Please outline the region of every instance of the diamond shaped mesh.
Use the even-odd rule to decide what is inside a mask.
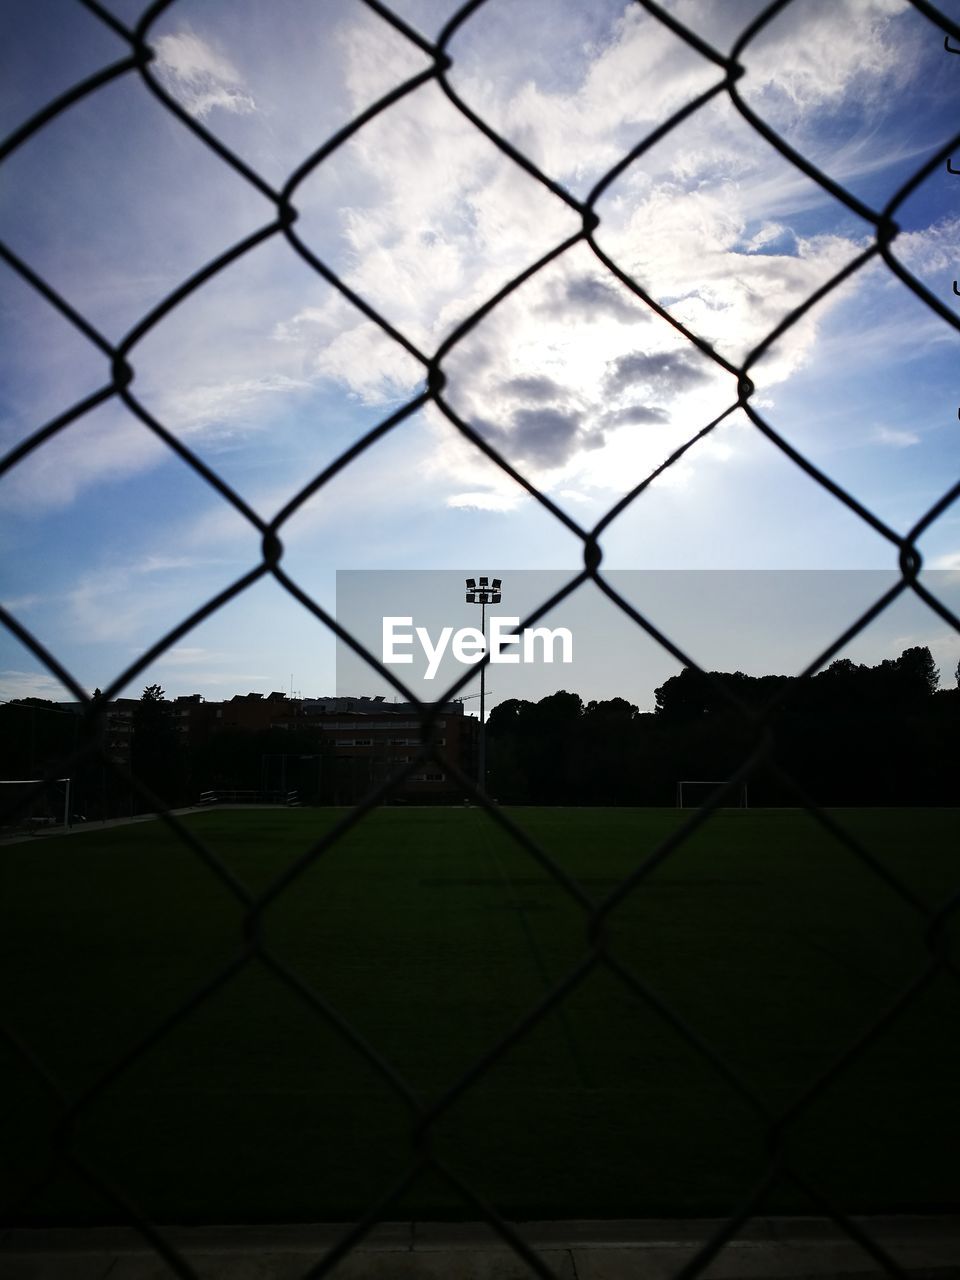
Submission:
[[[951,963],[942,940],[957,897],[932,910],[834,816],[820,808],[776,763],[771,726],[779,698],[759,710],[739,702],[728,687],[715,683],[716,693],[738,711],[752,732],[754,747],[728,782],[597,904],[571,875],[446,756],[434,733],[441,706],[475,676],[471,668],[435,704],[420,701],[289,575],[284,566],[283,528],[299,509],[363,454],[376,458],[378,443],[424,406],[435,405],[461,437],[510,477],[581,543],[583,568],[521,625],[529,625],[589,581],[685,667],[698,665],[604,579],[602,535],[623,512],[641,501],[651,483],[737,410],[792,464],[896,549],[900,578],[810,663],[801,678],[809,678],[904,593],[914,593],[954,631],[960,622],[923,582],[918,540],[960,495],[958,480],[903,533],[890,526],[794,447],[757,408],[751,371],[772,345],[842,284],[877,259],[945,324],[960,329],[957,318],[896,256],[898,209],[929,175],[952,165],[960,133],[907,178],[883,208],[874,210],[791,147],[742,96],[738,87],[758,37],[778,15],[801,0],[776,0],[745,28],[725,55],[653,0],[637,3],[716,70],[716,81],[642,138],[580,200],[551,178],[468,104],[451,81],[453,39],[478,11],[498,0],[468,0],[433,39],[425,38],[379,0],[362,0],[368,9],[429,59],[427,68],[394,87],[338,131],[275,187],[182,107],[155,74],[150,34],[174,0],[156,0],[130,28],[96,0],[76,0],[125,42],[128,52],[58,97],[15,130],[0,146],[1,164],[59,118],[121,78],[139,83],[171,116],[271,204],[274,216],[258,230],[224,249],[141,318],[120,342],[113,343],[20,256],[0,244],[3,260],[102,355],[104,384],[35,430],[0,461],[0,477],[107,401],[118,401],[258,532],[263,548],[260,563],[161,635],[93,701],[61,662],[10,611],[0,610],[3,625],[86,707],[78,748],[50,772],[60,777],[82,759],[99,759],[110,771],[124,772],[103,750],[99,728],[105,704],[205,619],[268,575],[418,707],[423,747],[401,769],[370,793],[262,892],[252,893],[240,883],[220,858],[135,777],[124,777],[189,852],[215,873],[244,915],[242,945],[177,1008],[78,1095],[67,1092],[28,1042],[9,1026],[4,1038],[54,1099],[58,1109],[49,1171],[64,1163],[114,1205],[119,1217],[135,1226],[176,1275],[196,1277],[196,1271],[163,1231],[86,1161],[73,1142],[75,1126],[99,1098],[185,1020],[255,963],[267,967],[305,1007],[344,1038],[386,1082],[409,1117],[410,1154],[407,1172],[305,1274],[324,1276],[382,1220],[425,1169],[440,1177],[542,1278],[554,1274],[520,1232],[434,1151],[433,1128],[473,1086],[599,968],[613,975],[631,995],[666,1021],[754,1112],[766,1136],[770,1161],[762,1179],[677,1274],[678,1280],[697,1276],[757,1212],[775,1179],[791,1179],[842,1233],[856,1241],[884,1275],[904,1276],[901,1266],[845,1210],[791,1166],[785,1138],[824,1091],[848,1071]],[[512,841],[567,892],[583,913],[586,940],[581,959],[523,1017],[439,1095],[425,1102],[352,1022],[349,1010],[336,1009],[269,948],[262,925],[268,909],[427,760],[435,761]],[[922,920],[929,958],[925,971],[907,981],[881,1019],[852,1034],[842,1054],[783,1112],[772,1111],[717,1049],[608,948],[605,927],[611,912],[697,832],[759,766],[773,771],[815,822],[872,875],[882,880]],[[593,527],[583,527],[454,409],[449,394],[447,358],[495,307],[575,246],[586,246],[605,270],[685,340],[737,381],[737,398],[614,504]],[[267,520],[140,401],[136,385],[137,346],[160,325],[175,325],[180,304],[271,238],[281,242],[423,368],[424,389],[356,440]],[[297,197],[303,183],[363,128],[426,85],[437,85],[456,110],[511,161],[577,217],[579,228],[520,272],[455,327],[435,350],[422,350],[329,267],[297,232]],[[847,208],[869,232],[869,245],[777,324],[740,363],[731,362],[680,322],[598,243],[600,199],[627,168],[712,101],[723,97],[789,163]],[[912,7],[942,33],[947,51],[958,52],[960,27],[923,0],[911,0]]]

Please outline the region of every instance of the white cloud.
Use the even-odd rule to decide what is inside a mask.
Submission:
[[[642,134],[720,78],[717,69],[678,40],[663,23],[649,17],[639,5],[627,4],[605,40],[586,51],[579,84],[568,92],[526,81],[505,84],[480,67],[470,75],[454,69],[453,80],[463,97],[481,116],[513,141],[551,177],[582,186],[591,176],[611,168]]]
[[[192,555],[172,555],[166,552],[148,553],[136,559],[120,560],[115,551],[112,556],[80,572],[64,594],[64,613],[74,640],[85,643],[112,644],[127,642],[138,650],[152,643],[208,599],[217,587],[225,585],[236,574],[236,566],[217,558]],[[164,545],[170,545],[176,537],[175,529],[163,529]]]
[[[735,398],[731,378],[713,367],[692,383],[611,376],[633,358],[668,361],[687,348],[581,246],[526,284],[480,323],[446,358],[449,402],[540,485],[616,489],[634,481]],[[577,228],[574,214],[491,145],[431,83],[372,121],[302,186],[297,202],[321,211],[316,251],[426,354],[509,279]],[[603,247],[678,318],[733,359],[741,359],[775,324],[862,247],[844,236],[794,234],[790,214],[823,198],[818,189],[772,151],[725,101],[696,115],[618,180],[601,204]],[[422,386],[423,366],[324,284],[277,239],[251,253],[194,294],[137,346],[135,392],[160,419],[202,452],[243,446],[324,383],[336,383],[363,405],[396,406]],[[516,58],[512,77],[474,65],[455,48],[454,82],[464,98],[558,179],[583,186],[623,154],[646,129],[717,78],[718,71],[635,5],[625,3],[603,38],[569,52],[563,82],[536,83]],[[905,0],[818,0],[789,8],[749,50],[749,84],[770,109],[810,115],[823,106],[869,101],[910,63],[909,50],[891,36],[890,20],[906,8]],[[21,509],[66,505],[95,481],[136,475],[169,455],[146,429],[115,406],[80,424],[13,472],[5,486],[10,504]],[[263,115],[264,78],[256,79],[257,104],[247,86],[254,50],[231,61],[214,38],[183,28],[155,39],[158,74],[191,112]],[[357,111],[427,64],[423,55],[382,21],[359,7],[336,31],[349,110]],[[425,461],[433,484],[461,498],[484,493],[490,510],[516,502],[515,487],[436,415],[427,415],[436,449]],[[808,361],[832,296],[779,341],[755,375],[765,395]],[[698,31],[717,17],[705,0],[677,0],[676,16]],[[874,163],[853,139],[841,146],[847,164]],[[934,251],[945,259],[952,229],[944,224]],[[535,379],[552,380],[557,394],[545,400]],[[921,253],[920,242],[901,237],[906,253]]]
[[[9,700],[33,697],[56,701],[74,700],[72,692],[51,675],[41,672],[26,672],[10,668],[0,670],[0,699]]]
[[[460,415],[534,482],[548,489],[574,484],[618,490],[638,479],[736,398],[732,377],[704,359],[579,247],[527,282],[470,331],[445,358],[446,397]],[[830,233],[796,235],[788,224],[792,211],[823,201],[818,188],[779,156],[724,101],[697,115],[617,182],[601,205],[600,243],[613,259],[688,327],[734,361],[741,360],[787,315],[861,251],[862,242]],[[354,165],[369,178],[365,197],[342,211],[343,277],[429,355],[456,323],[576,226],[564,205],[504,158],[430,85],[362,130],[353,150]],[[545,87],[455,66],[454,82],[466,101],[557,178],[575,181],[614,162],[652,119],[660,119],[716,78],[716,71],[633,5],[625,7],[606,42],[588,50],[572,88]],[[753,89],[776,91],[791,110],[866,102],[902,68],[888,22],[906,7],[902,0],[846,0],[838,5],[815,4],[807,20],[774,25],[756,50]],[[309,354],[315,373],[335,380],[366,403],[396,403],[422,385],[423,369],[375,326],[336,301],[302,310],[278,328],[278,336]],[[427,413],[437,445],[430,474],[448,479],[455,505],[505,509],[517,501],[515,487],[435,414]],[[830,295],[778,340],[754,372],[763,397],[806,363],[837,295]],[[382,86],[383,63],[347,39],[347,78],[358,105]],[[696,29],[704,10],[701,1],[678,5],[678,15]],[[642,377],[644,367],[671,363],[676,376]],[[690,377],[680,380],[678,361],[689,365]]]
[[[955,278],[958,264],[957,245],[960,240],[960,216],[949,216],[940,219],[925,229],[901,233],[893,243],[892,252],[913,272],[928,275],[951,273]]]
[[[275,327],[274,336],[276,340],[301,354],[313,377],[332,379],[346,384],[363,403],[373,405],[387,404],[412,394],[424,375],[423,366],[373,322],[360,319],[357,312],[340,298],[331,298],[324,307],[306,307]]]
[[[890,77],[901,82],[911,73],[913,46],[893,36],[889,21],[909,8],[907,0],[813,0],[801,6],[791,5],[748,48],[743,57],[749,70],[741,86],[746,97],[762,94],[765,118],[780,121],[786,118],[800,119],[813,109],[858,100],[871,103],[888,88]]]
[[[80,493],[94,483],[122,480],[154,467],[171,455],[169,449],[127,410],[115,402],[104,405],[71,424],[25,457],[3,478],[2,505],[9,510],[34,514],[71,504]]]
[[[202,563],[212,563],[208,561],[199,561],[194,557],[161,555],[149,555],[137,564],[131,566],[131,572],[145,574],[163,572],[174,570],[195,568]]]
[[[155,66],[158,77],[171,94],[180,101],[187,111],[202,119],[216,109],[238,114],[247,114],[256,111],[256,104],[244,87],[240,74],[227,58],[190,30],[185,29],[177,33],[157,37],[153,44],[156,54]]]
[[[438,463],[438,442],[426,414],[412,416],[350,464],[303,504],[279,530],[285,551],[282,567],[296,578],[317,571],[317,546],[337,545],[347,557],[347,563],[355,568],[354,547],[377,562],[378,551],[391,562],[403,556],[408,540],[415,543],[418,534],[407,518],[411,510],[428,511],[441,508],[450,489],[450,470]],[[262,553],[259,535],[233,507],[223,502],[213,502],[201,513],[168,532],[168,546],[203,549],[230,557],[236,573],[259,563]],[[280,511],[307,477],[296,468],[287,484],[260,482],[245,495],[253,508],[266,516]],[[444,422],[448,434],[453,429]]]
[[[226,686],[235,692],[238,687],[251,684],[263,684],[276,685],[273,677],[255,673],[226,671],[227,672],[210,672],[206,670],[199,670],[195,672],[185,671],[178,671],[177,677],[184,688],[192,683],[202,683],[207,686],[218,687]],[[157,671],[161,670],[166,663],[166,655],[157,662]]]
[[[480,491],[452,494],[446,500],[446,504],[449,508],[456,509],[505,512],[516,509],[524,499],[525,495],[517,488],[514,493],[499,493],[492,491]]]
[[[351,19],[337,29],[335,37],[344,71],[345,86],[354,110],[358,112],[370,105],[405,80],[411,78],[429,65],[427,56],[391,26],[364,8],[352,14]]]
[[[215,652],[199,647],[177,646],[166,651],[158,661],[158,666],[166,667],[203,666],[209,663],[221,663],[230,656],[222,652]]]
[[[34,593],[29,593],[16,597],[6,598],[0,601],[0,605],[9,612],[20,613],[30,610],[45,599],[41,595]]]
[[[795,247],[796,241],[795,236],[791,229],[778,222],[772,221],[764,221],[759,229],[745,244],[746,252],[755,253],[785,241]]]
[[[201,435],[207,443],[227,443],[246,438],[258,423],[268,418],[278,396],[311,390],[309,379],[293,378],[281,373],[268,373],[261,376],[214,383],[188,383],[157,395],[157,403],[161,420],[185,436]]]
[[[917,445],[922,441],[919,434],[913,431],[886,427],[881,425],[876,428],[873,437],[878,443],[899,449],[906,448]]]

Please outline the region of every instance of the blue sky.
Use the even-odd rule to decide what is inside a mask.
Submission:
[[[256,532],[113,397],[0,477],[4,605],[89,688],[107,685],[170,627],[259,562]],[[274,236],[215,277],[134,346],[134,395],[266,520],[352,441],[419,393],[423,370]],[[496,308],[444,361],[452,407],[585,527],[736,398],[734,382],[649,311],[580,243]],[[133,72],[77,104],[16,150],[0,168],[0,238],[113,342],[215,255],[273,220],[274,207],[167,112]],[[298,234],[335,271],[427,353],[510,278],[578,228],[571,210],[508,160],[429,83],[367,125],[297,189]],[[599,246],[675,317],[736,362],[784,316],[869,244],[871,228],[778,155],[720,95],[625,171],[600,200]],[[904,531],[957,480],[958,335],[876,260],[790,329],[753,371],[758,411],[798,450],[898,531]],[[451,82],[468,104],[578,198],[660,121],[718,80],[717,70],[634,4],[488,0],[453,38]],[[357,0],[176,0],[149,30],[158,79],[189,113],[277,187],[334,131],[426,62],[421,53]],[[875,209],[957,131],[960,59],[944,53],[942,32],[903,0],[795,0],[743,53],[742,97],[794,147]],[[331,610],[337,569],[577,569],[578,541],[430,408],[406,420],[309,501],[283,529],[285,571]],[[678,462],[603,534],[604,564],[617,569],[894,569],[895,548],[809,480],[738,412]],[[335,687],[333,639],[272,580],[263,579],[132,679],[129,694],[156,680],[172,695],[294,688],[315,696]],[[1,263],[0,430],[5,451],[108,380],[104,355]],[[21,0],[9,4],[0,78],[0,126],[6,134],[78,80],[127,55],[125,42],[74,0]],[[960,261],[960,180],[938,167],[898,212],[897,257],[949,308]],[[724,53],[762,6],[754,0],[675,0],[665,7]],[[0,652],[0,697],[63,696],[61,687],[14,637]],[[953,506],[921,539],[926,566],[960,573],[960,506]],[[406,0],[393,10],[431,39],[457,6],[438,0]],[[932,613],[929,633],[947,682],[960,648]],[[109,11],[132,25],[142,5],[112,0]]]

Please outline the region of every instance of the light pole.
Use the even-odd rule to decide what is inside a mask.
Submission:
[[[501,600],[501,579],[493,577],[492,582],[486,577],[481,576],[477,579],[466,577],[466,602],[470,604],[481,604],[481,630],[484,641],[484,656],[486,652],[485,609],[487,604],[499,604]],[[480,718],[478,748],[478,785],[484,791],[486,780],[485,723],[485,663],[481,665],[480,680]]]

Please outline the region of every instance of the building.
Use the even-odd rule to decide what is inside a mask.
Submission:
[[[332,804],[352,804],[416,757],[422,744],[417,706],[409,703],[388,703],[383,697],[337,696],[293,699],[278,691],[265,696],[257,693],[238,694],[223,702],[206,702],[200,694],[177,697],[169,708],[186,753],[202,747],[215,735],[227,732],[253,734],[268,730],[313,731],[316,749],[302,750],[303,733],[296,734],[300,745],[287,754],[274,740],[261,758],[260,787],[264,794],[281,794],[297,788]],[[476,774],[480,722],[465,714],[462,702],[446,703],[436,723],[438,749],[455,767],[471,778]],[[430,760],[421,763],[405,780],[394,799],[408,803],[453,803],[462,800],[463,788],[447,767]],[[201,782],[202,789],[214,783],[209,779]]]
[[[354,803],[402,767],[415,761],[422,745],[421,727],[416,704],[388,703],[382,698],[322,698],[302,700],[299,723],[318,725],[334,765],[333,803]],[[435,745],[450,764],[471,778],[476,774],[480,722],[464,714],[462,702],[445,703],[436,722]],[[423,760],[408,774],[394,798],[401,803],[453,803],[463,799],[463,786],[443,762]]]
[[[208,740],[211,735],[226,731],[257,732],[286,724],[294,712],[295,705],[283,692],[273,692],[265,696],[260,693],[235,694],[231,699],[220,702],[207,701],[199,694],[179,696],[168,706],[184,747],[193,748]]]
[[[444,703],[435,722],[435,746],[443,759],[415,762],[423,744],[417,704],[388,702],[382,697],[345,697],[291,698],[282,692],[263,694],[251,692],[222,701],[208,701],[200,694],[184,695],[159,703],[175,733],[180,764],[177,803],[195,802],[203,793],[242,793],[252,799],[273,799],[296,793],[308,803],[353,804],[406,765],[414,766],[392,796],[393,803],[461,803],[465,790],[452,770],[474,779],[478,764],[479,721],[464,714],[463,702]],[[108,760],[126,769],[133,765],[137,699],[121,698],[104,707],[102,744]],[[100,780],[88,805],[107,811],[118,803],[106,796],[106,782]],[[83,706],[75,703],[56,704],[58,709],[79,716]]]

